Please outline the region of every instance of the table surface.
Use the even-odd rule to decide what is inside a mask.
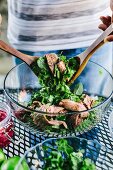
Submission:
[[[17,155],[22,156],[25,152],[28,149],[32,146],[37,145],[35,144],[39,143],[48,138],[48,136],[45,136],[31,133],[29,130],[24,127],[13,117],[13,122],[14,120],[15,125],[14,129],[15,133],[14,139],[15,143],[10,143],[10,145],[5,148],[4,147],[4,151],[7,156],[7,157],[11,157],[15,155]],[[113,102],[112,102],[109,109],[107,113],[103,119],[101,123],[100,123],[95,127],[91,130],[79,136],[80,137],[90,140],[94,140],[95,139],[102,145],[103,145],[111,150],[113,150],[113,140],[110,134],[110,132],[108,126],[108,119],[109,115],[113,110]],[[3,91],[0,91],[0,102],[6,102],[5,95],[4,97]],[[21,139],[19,143],[17,142],[20,136],[20,140]],[[108,169],[112,170],[108,167],[107,169]],[[113,165],[113,162],[112,163]]]

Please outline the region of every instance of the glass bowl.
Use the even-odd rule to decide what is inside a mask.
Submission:
[[[111,106],[111,112],[108,119],[108,125],[112,139],[113,137],[113,104]],[[113,102],[113,100],[111,101]]]
[[[19,120],[22,125],[26,127],[33,132],[54,137],[59,135],[64,136],[68,134],[76,134],[83,133],[89,130],[93,127],[99,122],[100,122],[102,118],[105,114],[109,107],[111,99],[113,87],[113,79],[109,72],[105,69],[99,65],[93,62],[89,62],[82,73],[79,77],[73,84],[70,88],[74,88],[77,83],[80,82],[83,84],[84,89],[84,93],[90,95],[95,98],[102,97],[103,97],[103,100],[99,104],[92,108],[84,111],[69,112],[62,114],[52,114],[38,110],[29,108],[27,106],[29,102],[34,91],[38,91],[41,87],[40,82],[39,84],[38,78],[32,71],[25,63],[23,63],[11,69],[6,76],[4,82],[4,91],[6,96],[7,102],[9,105],[11,109],[14,116]],[[73,115],[76,116],[80,116],[83,112],[83,114],[87,112],[89,115],[89,117],[83,121],[80,125],[75,128],[72,128],[72,124],[70,121],[67,129],[61,126],[50,126],[45,123],[45,118],[43,122],[43,118],[46,116],[59,116],[59,118],[63,117],[66,120],[70,120],[71,116],[73,122],[74,120]],[[36,124],[31,117],[31,113],[35,113],[38,117]]]
[[[83,158],[88,158],[96,165],[96,169],[100,170],[104,169],[105,170],[112,170],[113,168],[113,151],[108,149],[103,146],[102,146],[95,140],[87,140],[82,138],[72,137],[67,137],[63,138],[54,138],[48,139],[41,143],[27,150],[21,159],[16,168],[16,170],[19,170],[19,168],[23,159],[27,161],[28,165],[30,170],[42,170],[45,164],[44,158],[48,158],[50,154],[53,149],[50,148],[54,148],[56,152],[58,148],[57,147],[56,142],[57,142],[62,139],[63,139],[67,140],[68,144],[72,147],[74,152],[77,152],[81,150],[83,151]],[[65,158],[66,154],[65,156],[62,152],[62,157]],[[47,148],[46,150],[44,149]]]

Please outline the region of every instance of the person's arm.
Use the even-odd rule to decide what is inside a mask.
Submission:
[[[108,28],[111,23],[113,23],[113,0],[110,0],[110,7],[112,12],[112,16],[111,17],[109,16],[101,16],[100,19],[102,22],[103,23],[99,25],[99,29],[103,30],[104,31]],[[108,41],[113,41],[113,34],[109,36],[105,39]]]

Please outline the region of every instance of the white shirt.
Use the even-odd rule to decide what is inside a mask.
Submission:
[[[98,37],[101,32],[98,28],[100,22],[99,17],[102,15],[109,15],[110,11],[109,4],[109,0],[53,0],[8,0],[8,12],[9,16],[8,25],[8,37],[11,44],[16,48],[20,50],[31,51],[35,52],[40,51],[56,50],[65,49],[70,49],[84,47],[88,46]]]

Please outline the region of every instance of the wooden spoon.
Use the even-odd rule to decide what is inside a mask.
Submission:
[[[25,54],[20,52],[12,47],[6,43],[4,41],[0,40],[0,49],[18,58],[25,62],[29,67],[37,58],[36,56],[32,56],[28,55]],[[0,13],[0,26],[2,22],[2,17]]]
[[[38,57],[39,59],[39,57],[27,55],[23,53],[22,53],[19,51],[15,49],[6,43],[4,41],[0,40],[0,49],[18,58],[25,62],[29,67]]]
[[[105,38],[110,34],[113,32],[113,24],[111,24],[96,40],[90,45],[92,46],[90,46],[82,53],[77,56],[80,61],[80,66],[77,72],[74,73],[72,77],[68,82],[68,84],[72,84],[81,73],[84,69],[92,55],[95,51],[107,42],[106,40],[105,42]]]

